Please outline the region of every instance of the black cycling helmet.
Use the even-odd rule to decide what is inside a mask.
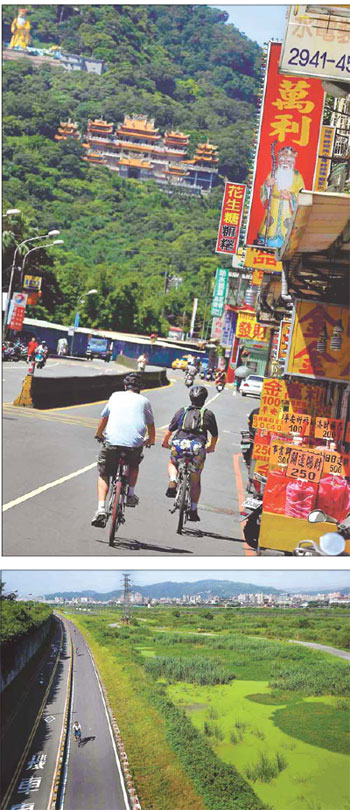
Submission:
[[[125,376],[124,381],[124,386],[125,390],[129,390],[140,391],[142,387],[142,379],[140,375],[132,372]]]
[[[208,394],[207,389],[203,386],[197,385],[190,388],[189,395],[192,404],[197,406],[203,406],[207,398]]]

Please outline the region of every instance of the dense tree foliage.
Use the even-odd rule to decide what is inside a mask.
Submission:
[[[3,599],[1,604],[0,640],[2,645],[7,645],[18,640],[33,630],[37,629],[41,625],[52,615],[52,610],[49,606],[32,602],[18,602],[11,599]]]
[[[126,113],[145,114],[154,117],[161,131],[173,126],[191,134],[189,154],[207,137],[219,147],[219,176],[242,182],[247,176],[258,82],[261,49],[226,22],[226,13],[206,6],[90,6],[31,6],[27,6],[34,46],[58,45],[65,51],[104,59],[108,70],[101,76],[81,72],[67,73],[60,67],[34,67],[29,59],[5,62],[3,73],[3,191],[7,205],[20,207],[27,222],[25,236],[57,227],[65,240],[65,252],[50,251],[54,262],[45,264],[38,251],[33,254],[32,269],[44,264],[49,271],[41,305],[35,309],[35,315],[69,324],[85,290],[98,288],[98,295],[88,297],[81,313],[81,324],[140,332],[167,329],[169,323],[188,325],[194,295],[200,294],[199,319],[209,315],[208,305],[214,272],[219,262],[213,251],[221,204],[222,186],[204,199],[183,197],[176,192],[171,198],[159,191],[155,184],[121,180],[106,169],[84,164],[81,144],[53,140],[61,121],[71,117],[84,133],[89,117],[102,117],[117,124]],[[4,38],[6,42],[15,7],[3,6]],[[184,280],[178,291],[171,287],[165,296],[166,276],[178,276]],[[222,256],[220,264],[229,265]]]

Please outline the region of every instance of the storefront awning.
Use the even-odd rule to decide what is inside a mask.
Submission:
[[[350,305],[350,295],[349,273],[350,269],[350,195],[322,192],[301,191],[298,196],[297,208],[287,236],[283,245],[276,254],[276,258],[282,261],[288,286],[288,293],[298,298],[320,300],[330,303]]]
[[[303,191],[299,192],[297,206],[293,221],[283,246],[277,251],[276,256],[277,260],[287,261],[291,259],[295,253],[310,253],[327,251],[337,239],[345,227],[350,216],[350,195],[322,192]]]

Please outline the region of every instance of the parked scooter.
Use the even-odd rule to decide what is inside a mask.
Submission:
[[[321,510],[313,510],[308,517],[309,523],[320,523],[322,522],[333,523],[338,527],[338,532],[328,532],[323,535],[316,541],[306,539],[299,542],[294,551],[294,556],[349,556],[345,551],[345,541],[350,539],[350,514],[340,523],[334,518],[328,515]]]
[[[241,509],[241,514],[246,521],[243,531],[245,540],[251,548],[257,549],[258,545],[263,504],[263,495],[267,477],[255,472],[255,464],[252,455],[254,443],[255,429],[253,426],[253,416],[258,413],[260,409],[256,408],[250,412],[248,419],[248,430],[241,431],[241,449],[242,455],[248,470],[248,484],[246,490],[247,493]]]

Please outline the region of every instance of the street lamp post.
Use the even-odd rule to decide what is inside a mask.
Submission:
[[[8,291],[4,317],[3,335],[3,339],[7,338],[6,337],[7,329],[7,322],[12,292],[14,273],[16,268],[16,264],[17,254],[20,248],[24,245],[40,239],[49,238],[60,234],[59,230],[50,230],[47,234],[39,236],[24,240],[19,244],[17,245],[15,250],[11,269],[11,273]],[[45,245],[41,246],[45,248]]]
[[[22,287],[23,286],[24,276],[24,269],[26,261],[29,255],[33,252],[41,249],[44,247],[46,249],[51,246],[64,244],[64,240],[54,240],[53,242],[40,246],[35,247],[29,250],[27,254],[25,254],[22,264],[21,271],[20,286]]]
[[[11,216],[16,215],[21,213],[20,209],[14,208],[12,209],[8,209],[3,215],[2,213],[2,217]]]
[[[74,339],[75,335],[75,329],[78,328],[79,320],[79,314],[78,308],[75,315],[75,316],[74,328],[71,345],[71,356],[73,356]],[[92,289],[82,294],[86,296],[98,293],[98,289]],[[86,299],[82,298],[78,300],[77,305],[86,303],[85,302],[85,300]]]

